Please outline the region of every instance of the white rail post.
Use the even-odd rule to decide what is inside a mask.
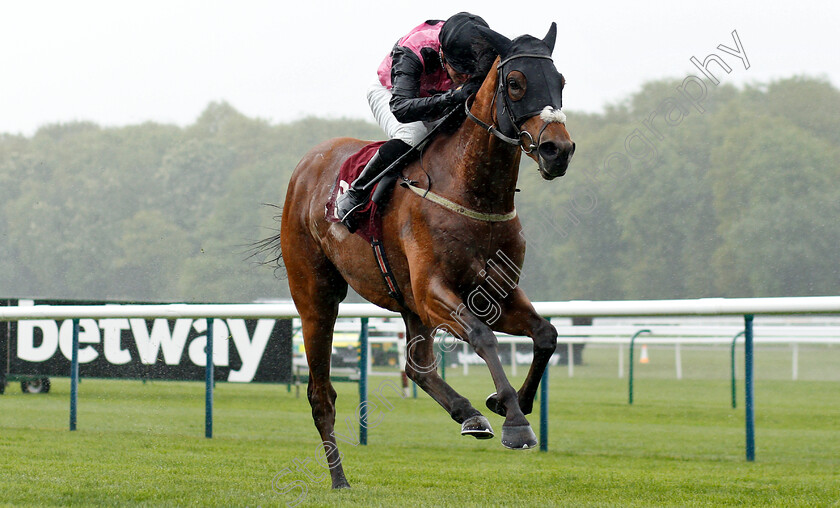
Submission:
[[[619,343],[618,346],[618,378],[622,379],[624,376],[624,361],[623,344]]]
[[[676,374],[676,378],[680,381],[683,377],[682,371],[681,356],[681,345],[678,341],[675,344],[675,354]]]
[[[463,372],[464,376],[467,376],[469,371],[468,344],[464,341],[463,348]]]
[[[511,350],[511,375],[516,377],[517,373],[516,349],[516,345],[515,342],[511,342],[510,344]]]
[[[568,370],[568,377],[572,378],[574,375],[574,368],[573,349],[573,345],[571,341],[567,345]]]

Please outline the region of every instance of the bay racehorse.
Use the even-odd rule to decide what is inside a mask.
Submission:
[[[540,175],[548,181],[565,174],[575,147],[565,126],[565,116],[561,111],[564,80],[551,59],[556,36],[556,23],[543,39],[525,35],[512,40],[488,29],[481,32],[500,56],[468,107],[467,118],[451,133],[432,138],[420,156],[402,169],[403,185],[396,187],[382,216],[382,243],[395,280],[403,295],[401,303],[391,297],[367,242],[341,224],[325,220],[325,206],[342,162],[368,142],[347,138],[328,140],[306,153],[291,177],[283,209],[280,234],[266,242],[273,247],[279,242],[293,300],[299,312],[310,374],[308,397],[330,468],[333,488],[348,487],[334,435],[336,393],[330,382],[330,362],[333,331],[340,302],[346,297],[348,285],[368,301],[401,314],[406,326],[408,342],[406,373],[462,426],[462,434],[482,438],[494,437],[488,420],[438,375],[433,344],[442,335],[467,341],[487,364],[497,391],[486,400],[487,407],[505,418],[502,429],[502,445],[516,449],[535,447],[536,438],[525,415],[531,412],[538,384],[556,345],[556,331],[548,321],[537,314],[518,283],[526,249],[514,203],[521,151],[536,161]],[[522,387],[517,392],[506,378],[498,353],[494,331],[533,338],[534,359]]]

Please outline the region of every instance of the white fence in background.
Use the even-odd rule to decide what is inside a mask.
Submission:
[[[760,298],[715,298],[672,300],[536,302],[534,306],[539,314],[546,317],[664,316],[720,316],[818,314],[840,314],[840,296],[820,297]],[[0,321],[11,321],[27,319],[125,318],[131,317],[152,319],[203,318],[293,318],[299,316],[292,303],[258,303],[254,304],[219,304],[99,305],[89,306],[79,305],[55,306],[47,305],[24,307],[0,307]],[[338,317],[400,317],[397,313],[369,304],[348,304],[340,304]]]
[[[638,338],[638,344],[669,344],[675,346],[676,376],[681,377],[681,344],[729,344],[738,332],[744,329],[742,315],[780,316],[767,325],[755,323],[755,344],[783,343],[792,344],[792,378],[798,377],[798,345],[803,344],[840,344],[840,317],[816,318],[809,316],[831,314],[840,315],[840,296],[816,297],[667,300],[535,302],[534,307],[544,317],[551,318],[558,330],[560,343],[567,343],[569,358],[573,358],[572,343],[618,345],[618,376],[624,376],[623,348],[634,334],[643,328],[651,331]],[[253,304],[199,304],[55,306],[47,305],[12,307],[0,307],[0,321],[39,319],[110,318],[194,318],[299,318],[297,311],[292,303],[257,303]],[[398,318],[386,328],[396,334],[405,332],[398,314],[370,304],[341,304],[338,318]],[[515,348],[516,343],[530,343],[530,339],[500,335],[499,344],[509,344],[513,351],[511,367],[515,375],[517,368]],[[593,326],[571,326],[570,317],[597,317]],[[468,373],[471,352],[465,344],[460,352],[464,371]],[[568,376],[574,376],[574,361],[568,361]],[[373,336],[371,342],[393,341]],[[339,324],[336,331],[351,331]],[[681,316],[680,322],[673,321],[673,316]],[[645,316],[646,320],[632,319]]]
[[[653,316],[743,316],[745,329],[745,385],[746,459],[751,462],[755,459],[754,407],[753,400],[753,324],[755,315],[773,315],[840,314],[840,297],[800,297],[794,298],[719,299],[628,301],[595,302],[591,301],[543,302],[534,304],[538,313],[546,317]],[[190,318],[196,319],[205,318],[293,318],[298,316],[293,304],[205,304],[201,305],[172,304],[166,305],[29,306],[0,307],[0,321],[14,321],[35,319],[128,318],[167,319]],[[396,317],[396,314],[368,304],[342,304],[339,309],[339,317]],[[205,436],[212,437],[213,364],[211,348],[207,348],[206,403]],[[547,451],[547,420],[548,406],[547,375],[544,375],[540,388],[540,450]],[[71,369],[71,430],[75,430],[78,366],[76,360],[78,348],[78,335],[74,333],[74,365]],[[366,385],[366,373],[360,379],[360,394],[366,391],[361,385]]]
[[[566,359],[574,359],[573,347],[576,343],[586,346],[609,346],[617,348],[617,376],[622,379],[625,375],[625,365],[629,341],[639,330],[649,330],[636,340],[639,345],[673,346],[675,379],[683,379],[682,346],[716,346],[721,349],[729,349],[735,339],[742,343],[743,318],[724,317],[678,318],[671,317],[630,320],[611,318],[595,318],[592,325],[572,326],[570,318],[551,318],[558,332],[558,344],[567,348]],[[800,345],[827,345],[840,347],[840,317],[818,316],[765,316],[754,326],[754,341],[756,345],[789,345],[791,357],[791,380],[799,379],[799,359]],[[369,343],[392,345],[399,350],[399,365],[404,365],[405,343],[405,328],[400,318],[371,319]],[[532,345],[530,338],[498,334],[500,348],[510,348],[504,355],[509,356],[512,375],[517,375],[519,365],[529,365],[533,354],[517,351],[518,344]],[[468,374],[470,365],[483,365],[484,361],[465,343],[459,343],[447,351],[447,366],[457,364]],[[356,344],[361,319],[345,319],[336,324],[336,341]],[[575,362],[570,360],[567,364],[568,377],[574,377]],[[298,332],[295,336],[295,343],[300,345],[303,339]],[[552,359],[552,365],[558,365],[559,350]]]

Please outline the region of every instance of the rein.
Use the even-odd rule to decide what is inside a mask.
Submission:
[[[530,153],[538,147],[534,142],[533,138],[529,132],[525,131],[519,131],[519,139],[506,136],[494,126],[486,123],[471,113],[471,104],[475,97],[474,95],[465,101],[464,105],[467,116],[480,127],[506,143],[520,147],[526,155]],[[530,141],[527,145],[521,140],[526,134]]]

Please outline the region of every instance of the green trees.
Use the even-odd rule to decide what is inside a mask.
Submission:
[[[569,115],[568,126],[579,147],[565,181],[546,185],[523,172],[520,201],[526,232],[530,221],[549,216],[563,222],[566,234],[553,234],[552,247],[529,253],[522,284],[537,299],[623,299],[811,295],[840,294],[840,271],[834,252],[840,245],[840,184],[840,121],[840,92],[825,81],[797,77],[739,91],[726,85],[711,91],[702,116],[685,105],[686,117],[671,126],[654,117],[659,137],[645,126],[653,111],[667,100],[679,82],[651,82],[625,103],[608,109],[604,115]],[[655,157],[642,157],[642,144],[635,145],[636,155],[622,172],[607,165],[623,159],[610,154],[629,154],[626,141],[635,131],[644,134]],[[573,191],[586,188],[598,196],[597,206],[574,221],[567,220]],[[530,195],[538,195],[537,203],[528,202]]]
[[[715,253],[716,282],[720,292],[747,296],[836,294],[840,288],[840,276],[836,255],[840,242],[840,227],[837,220],[840,209],[840,159],[837,145],[826,140],[834,134],[820,129],[818,134],[803,128],[787,117],[769,111],[745,118],[737,128],[730,129],[723,144],[713,157],[715,163],[711,172],[721,245]]]
[[[223,103],[210,105],[194,124],[186,128],[153,124],[107,129],[86,123],[45,126],[30,138],[0,136],[0,292],[4,297],[85,298],[151,301],[249,301],[257,298],[289,296],[283,281],[276,280],[272,270],[246,261],[250,244],[269,234],[273,211],[263,203],[281,203],[290,173],[308,148],[337,133],[372,139],[380,135],[378,127],[365,122],[306,119],[291,125],[270,126],[264,121],[249,119]]]
[[[825,81],[800,77],[742,89],[720,86],[710,91],[703,114],[671,100],[680,81],[649,82],[638,93],[601,114],[568,114],[568,126],[579,148],[566,177],[546,183],[533,170],[534,162],[524,157],[517,204],[529,248],[521,284],[534,300],[672,298],[840,294],[840,272],[836,258],[840,235],[840,92]],[[243,301],[288,297],[288,288],[271,270],[248,259],[250,244],[271,234],[277,210],[264,204],[281,204],[290,173],[305,152],[323,139],[340,136],[381,139],[379,127],[363,121],[306,119],[281,126],[246,117],[224,103],[214,103],[189,127],[149,124],[107,129],[88,123],[46,126],[30,137],[0,135],[0,296],[123,299],[146,301]],[[663,115],[669,108],[674,112],[667,123]]]

